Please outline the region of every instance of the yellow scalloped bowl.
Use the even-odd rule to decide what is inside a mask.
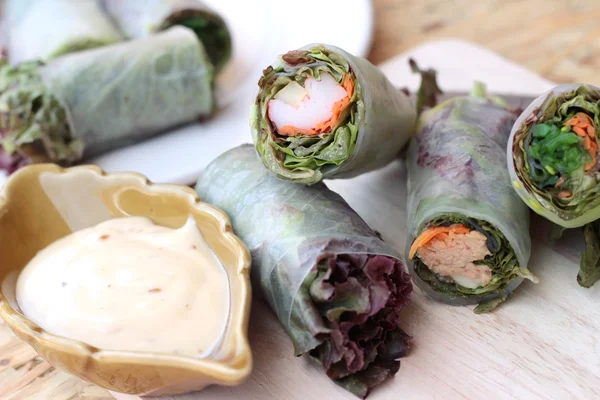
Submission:
[[[252,368],[252,357],[247,337],[251,300],[251,290],[249,277],[250,255],[243,243],[233,234],[228,216],[220,210],[201,201],[190,187],[152,184],[144,176],[132,173],[109,174],[94,166],[85,166],[63,169],[51,163],[24,167],[11,177],[0,194],[0,315],[17,336],[28,343],[46,360],[53,365],[109,390],[136,395],[155,395],[174,394],[200,390],[212,384],[231,386],[239,384],[249,376]],[[109,351],[93,347],[81,342],[50,334],[25,317],[20,311],[15,296],[16,279],[21,269],[43,248],[74,231],[95,225],[111,218],[129,216],[147,216],[159,225],[175,228],[183,226],[189,215],[193,216],[206,240],[229,273],[232,312],[223,345],[226,355],[218,360],[204,359],[168,354],[128,351]]]

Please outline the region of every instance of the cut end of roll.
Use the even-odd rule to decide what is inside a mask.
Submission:
[[[400,310],[408,303],[412,289],[412,281],[401,262],[394,258],[380,255],[372,256],[359,254],[329,256],[319,267],[319,274],[310,287],[310,294],[313,301],[319,309],[330,332],[322,344],[309,353],[325,368],[327,375],[337,383],[360,398],[365,398],[373,387],[394,376],[400,367],[400,359],[408,353],[411,337],[400,328]]]
[[[71,139],[71,131],[66,111],[57,99],[48,92],[39,73],[44,64],[37,61],[24,63],[14,66],[9,65],[7,61],[3,59],[0,63],[0,137],[1,157],[0,168],[10,173],[27,164],[43,162],[52,162],[67,165],[81,158],[83,151],[83,145],[80,141]]]

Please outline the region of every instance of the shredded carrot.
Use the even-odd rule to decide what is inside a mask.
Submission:
[[[595,167],[597,163],[598,144],[596,137],[596,129],[590,116],[582,112],[581,111],[564,124],[571,127],[574,133],[575,133],[579,136],[584,138],[584,147],[588,152],[592,158],[591,162],[585,165],[584,170],[588,171]],[[563,193],[562,191],[559,196]],[[570,197],[570,195],[566,197]]]
[[[573,130],[574,134],[575,132],[578,136],[585,137],[583,138],[587,137],[587,133],[586,130],[585,130],[579,126],[573,126],[572,130]]]
[[[318,135],[322,133],[329,132],[337,122],[341,114],[349,104],[354,94],[354,83],[350,75],[351,74],[346,74],[341,85],[346,91],[346,97],[333,104],[332,111],[332,115],[329,120],[319,123],[314,128],[308,129],[302,129],[289,125],[284,126],[278,129],[278,134],[286,136],[293,136],[298,134],[313,135]]]
[[[555,188],[558,188],[559,187],[564,183],[565,179],[563,176],[560,176],[558,180],[555,185]]]
[[[570,198],[572,195],[572,193],[568,191],[561,191],[558,195],[559,198]]]
[[[429,228],[424,231],[416,238],[411,247],[409,253],[409,259],[412,259],[416,253],[418,249],[426,244],[436,237],[440,237],[446,236],[451,232],[455,234],[466,234],[472,231],[465,226],[460,224],[454,224],[450,226],[440,226]]]

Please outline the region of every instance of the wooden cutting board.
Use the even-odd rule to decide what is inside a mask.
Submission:
[[[511,299],[491,314],[477,316],[467,307],[452,307],[433,302],[416,288],[411,305],[403,312],[403,328],[414,337],[412,351],[404,361],[396,377],[373,391],[371,399],[511,399],[589,399],[596,398],[600,381],[600,285],[588,290],[579,287],[575,280],[583,239],[579,231],[567,232],[561,242],[552,245],[545,240],[549,224],[535,216],[531,230],[533,245],[530,267],[542,280],[536,285],[526,281]],[[264,301],[258,298],[254,302],[250,327],[250,340],[254,356],[254,372],[246,383],[236,388],[212,387],[201,392],[174,397],[165,395],[161,400],[274,399],[291,400],[352,399],[356,398],[328,380],[320,369],[303,358],[294,358],[291,342]],[[525,95],[538,94],[552,86],[550,82],[488,51],[461,41],[445,40],[427,44],[385,63],[381,67],[395,84],[415,88],[419,79],[408,72],[407,59],[413,55],[423,67],[434,66],[439,70],[440,85],[448,91],[466,91],[475,79],[486,82],[491,91]],[[350,180],[328,182],[330,187],[341,194],[372,227],[382,233],[384,239],[403,252],[406,239],[406,190],[405,171],[402,162],[397,162],[384,169]],[[113,393],[118,400],[138,400],[139,397]]]

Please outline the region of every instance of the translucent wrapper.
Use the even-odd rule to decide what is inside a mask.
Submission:
[[[576,194],[568,202],[560,201],[555,197],[551,190],[540,189],[532,182],[528,172],[527,159],[528,155],[525,144],[533,125],[537,122],[541,122],[561,112],[561,105],[565,106],[564,113],[565,117],[569,113],[568,108],[581,107],[584,101],[588,102],[589,111],[596,114],[597,121],[600,121],[600,89],[591,85],[565,84],[556,87],[540,96],[529,105],[518,118],[512,129],[507,150],[507,163],[513,187],[526,204],[534,211],[558,225],[567,228],[574,228],[583,226],[600,218],[600,183],[590,187],[583,192]],[[579,100],[580,104],[568,104]]]
[[[399,311],[408,301],[413,286],[396,251],[381,240],[339,195],[331,191],[322,183],[310,187],[279,180],[262,166],[251,145],[244,145],[226,152],[210,164],[200,177],[196,189],[202,199],[223,209],[229,214],[235,231],[251,251],[253,259],[252,276],[294,343],[296,355],[308,354],[322,364],[330,378],[360,397],[365,397],[371,388],[396,373],[400,365],[399,358],[407,354],[409,337],[399,327]]]
[[[532,175],[536,161],[532,156],[533,131],[535,125],[546,123],[561,125],[578,113],[583,112],[589,115],[596,131],[594,136],[597,142],[600,128],[600,88],[591,85],[579,84],[565,84],[556,87],[538,97],[520,115],[513,127],[507,148],[507,163],[513,187],[524,202],[535,212],[562,228],[573,228],[584,227],[586,249],[582,257],[578,281],[583,287],[591,287],[600,277],[600,230],[598,221],[600,217],[600,174],[597,163],[588,171],[575,171],[563,174],[562,181],[570,185],[570,196],[562,197],[560,182],[543,186],[538,183],[540,174],[536,171],[536,176]],[[561,160],[568,158],[567,154],[560,153],[557,158]]]
[[[14,67],[4,65],[0,70],[0,107],[5,113],[0,121],[4,158],[9,158],[13,167],[41,158],[47,161],[68,164],[81,158],[84,151],[88,155],[98,154],[115,148],[138,142],[175,126],[210,116],[214,110],[213,68],[201,44],[189,29],[177,27],[148,38],[64,56],[45,64],[27,63]]]
[[[479,304],[476,312],[490,311],[508,296],[525,279],[537,280],[527,269],[531,246],[529,231],[529,211],[510,188],[509,174],[505,167],[505,150],[510,129],[516,118],[516,113],[492,98],[471,96],[453,98],[427,111],[421,115],[415,137],[408,150],[408,227],[407,256],[416,237],[428,227],[459,223],[484,234],[487,239],[487,246],[492,254],[485,258],[484,264],[492,269],[492,279],[486,286],[473,289],[468,289],[435,274],[416,257],[407,263],[418,286],[436,300],[455,305]]]
[[[33,60],[48,60],[61,55],[115,43],[123,40],[121,33],[99,6],[96,0],[4,0],[4,6],[5,24],[4,28],[7,39],[7,46],[10,62],[17,63]]]
[[[394,87],[382,72],[365,59],[356,57],[337,47],[323,44],[310,44],[298,50],[289,52],[279,57],[274,64],[265,70],[259,84],[259,92],[251,114],[251,123],[254,143],[264,165],[281,178],[309,184],[313,184],[324,179],[350,178],[382,167],[395,159],[413,134],[416,120],[416,107],[406,94]],[[292,80],[304,85],[305,79],[311,76],[319,80],[322,73],[329,73],[339,84],[349,73],[353,82],[354,92],[349,104],[330,133],[323,133],[316,136],[301,135],[286,137],[280,135],[268,119],[268,102]]]
[[[157,32],[178,25],[186,27],[193,30],[202,42],[216,70],[221,70],[231,57],[232,45],[230,33],[223,18],[216,13],[199,0],[100,0],[102,6],[127,36],[134,39],[146,37]]]

